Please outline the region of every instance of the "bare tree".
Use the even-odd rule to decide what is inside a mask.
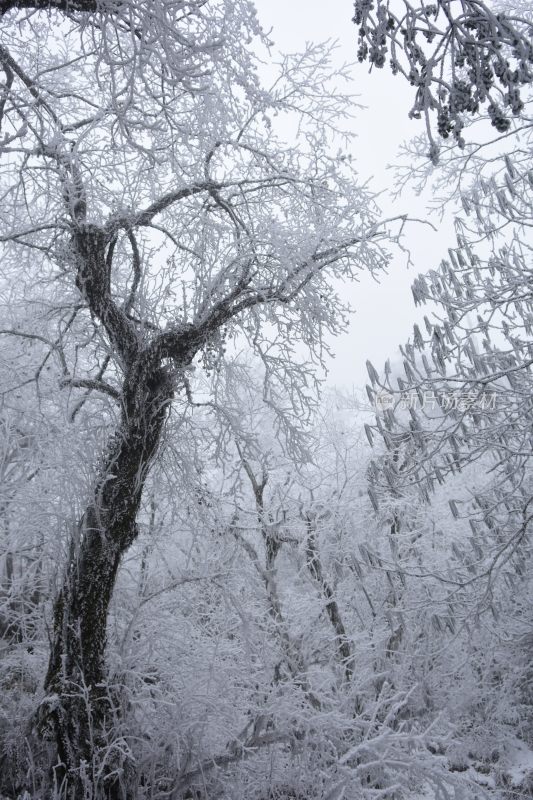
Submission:
[[[346,311],[335,290],[334,279],[351,277],[358,269],[380,270],[388,260],[380,245],[387,232],[378,222],[370,194],[356,184],[347,158],[330,155],[329,142],[339,137],[334,123],[347,115],[349,99],[328,89],[332,71],[328,49],[314,46],[301,56],[283,59],[272,87],[261,86],[247,42],[262,35],[252,6],[245,0],[205,3],[159,0],[151,4],[128,2],[1,3],[0,62],[3,72],[0,100],[3,276],[5,324],[1,335],[37,340],[41,359],[30,380],[39,394],[44,364],[54,363],[59,387],[69,392],[71,421],[94,395],[110,402],[101,408],[109,433],[78,521],[73,527],[61,586],[54,606],[53,633],[39,727],[55,739],[63,777],[75,793],[81,765],[90,764],[113,704],[106,689],[105,646],[108,609],[121,560],[138,535],[137,518],[148,473],[156,455],[173,397],[185,396],[187,376],[195,366],[216,369],[227,342],[246,339],[261,354],[271,382],[290,374],[289,394],[292,404],[305,403],[306,370],[296,367],[288,341],[308,346],[321,361],[324,335],[344,328]],[[296,145],[284,143],[277,117],[292,118],[299,131]],[[32,312],[21,324],[14,311],[20,304],[31,304]]]

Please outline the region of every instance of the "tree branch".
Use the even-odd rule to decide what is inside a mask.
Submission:
[[[61,380],[59,384],[63,387],[68,386],[75,388],[85,388],[91,390],[96,390],[107,394],[117,401],[121,396],[120,392],[102,380],[91,379],[71,378],[68,377]]]
[[[118,307],[111,297],[109,259],[106,259],[106,246],[108,238],[102,229],[94,225],[81,225],[73,232],[73,241],[78,258],[78,269],[76,277],[76,285],[88,303],[91,310],[101,321],[114,347],[127,364],[131,364],[138,354],[140,343],[134,326],[124,311]]]
[[[93,13],[106,10],[106,3],[98,0],[0,0],[0,17],[12,10],[26,9],[38,11],[42,10],[46,11],[55,10],[69,13],[74,11],[79,12]],[[117,8],[121,5],[120,0],[116,0],[113,4],[109,3],[109,10],[113,7]]]
[[[136,238],[131,230],[127,230],[127,236],[131,244],[133,259],[133,280],[129,295],[123,309],[126,314],[129,314],[133,305],[141,278],[141,260],[140,253]]]

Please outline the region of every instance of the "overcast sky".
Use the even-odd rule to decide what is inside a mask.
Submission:
[[[405,256],[396,258],[389,272],[378,285],[369,277],[365,276],[349,290],[350,302],[356,310],[349,333],[333,341],[336,358],[330,365],[328,383],[350,388],[362,386],[367,382],[365,362],[368,357],[379,370],[387,358],[395,359],[398,345],[410,336],[413,324],[427,311],[415,310],[410,287],[412,280],[418,272],[437,267],[447,248],[453,244],[453,229],[451,223],[439,224],[439,231],[434,234],[428,226],[412,225],[405,240],[411,251],[414,267],[407,269]],[[353,69],[353,91],[366,108],[357,112],[354,124],[358,136],[353,153],[362,179],[371,178],[376,191],[384,191],[381,203],[386,215],[406,213],[415,217],[427,217],[423,203],[412,194],[406,194],[392,206],[386,190],[394,184],[394,174],[386,166],[397,162],[397,151],[402,142],[421,132],[420,124],[407,118],[412,99],[411,88],[386,68],[369,74],[368,64],[356,64]],[[295,52],[304,48],[306,41],[338,40],[338,62],[356,62],[357,30],[351,21],[353,14],[353,0],[331,0],[326,4],[321,0],[255,0],[260,20],[266,30],[272,29],[271,37],[281,51]]]

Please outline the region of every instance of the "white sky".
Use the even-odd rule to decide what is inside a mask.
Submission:
[[[349,388],[365,386],[367,379],[365,362],[368,357],[379,370],[387,358],[395,359],[398,345],[410,336],[413,324],[428,310],[415,309],[410,288],[412,280],[418,273],[436,267],[454,241],[452,224],[447,222],[434,234],[427,225],[412,225],[405,239],[415,265],[408,270],[405,255],[397,258],[379,285],[367,275],[349,289],[349,299],[356,312],[348,334],[333,341],[333,348],[336,355],[330,366],[328,383]],[[412,217],[428,218],[423,203],[412,194],[406,194],[393,205],[387,195],[387,187],[393,186],[394,174],[386,166],[397,161],[396,154],[402,142],[421,132],[420,124],[407,118],[412,101],[411,88],[399,77],[394,77],[387,68],[368,74],[368,64],[355,64],[353,90],[364,109],[358,111],[354,125],[358,136],[353,154],[362,179],[372,178],[371,187],[385,192],[380,202],[385,215],[408,213]],[[280,51],[295,52],[303,49],[307,41],[338,40],[338,62],[356,62],[357,30],[351,21],[353,14],[353,0],[330,0],[329,4],[321,0],[255,0],[259,18],[265,30],[272,28],[271,36]]]

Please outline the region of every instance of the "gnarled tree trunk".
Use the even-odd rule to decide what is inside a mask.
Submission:
[[[92,495],[71,539],[69,556],[61,587],[54,606],[53,639],[45,684],[46,696],[39,713],[39,728],[55,739],[60,763],[59,772],[74,798],[79,790],[82,762],[90,765],[98,747],[110,705],[106,686],[105,653],[108,610],[121,558],[137,536],[136,518],[148,472],[156,451],[174,389],[173,378],[161,362],[169,356],[168,343],[165,339],[143,338],[111,296],[110,275],[113,247],[113,234],[95,226],[81,223],[73,233],[73,243],[77,259],[77,285],[93,313],[102,322],[124,375],[119,423],[100,465]],[[178,369],[192,359],[195,350],[187,345],[186,336],[178,336],[171,341],[173,362]]]
[[[109,707],[105,684],[106,675],[104,661],[108,610],[120,560],[137,535],[136,518],[147,474],[158,444],[172,392],[172,383],[162,367],[147,369],[141,355],[131,369],[124,385],[120,426],[113,437],[99,475],[92,498],[72,538],[70,555],[61,589],[55,603],[53,641],[45,684],[47,695],[43,714],[56,737],[59,757],[66,773],[76,774],[82,761],[91,762]]]

